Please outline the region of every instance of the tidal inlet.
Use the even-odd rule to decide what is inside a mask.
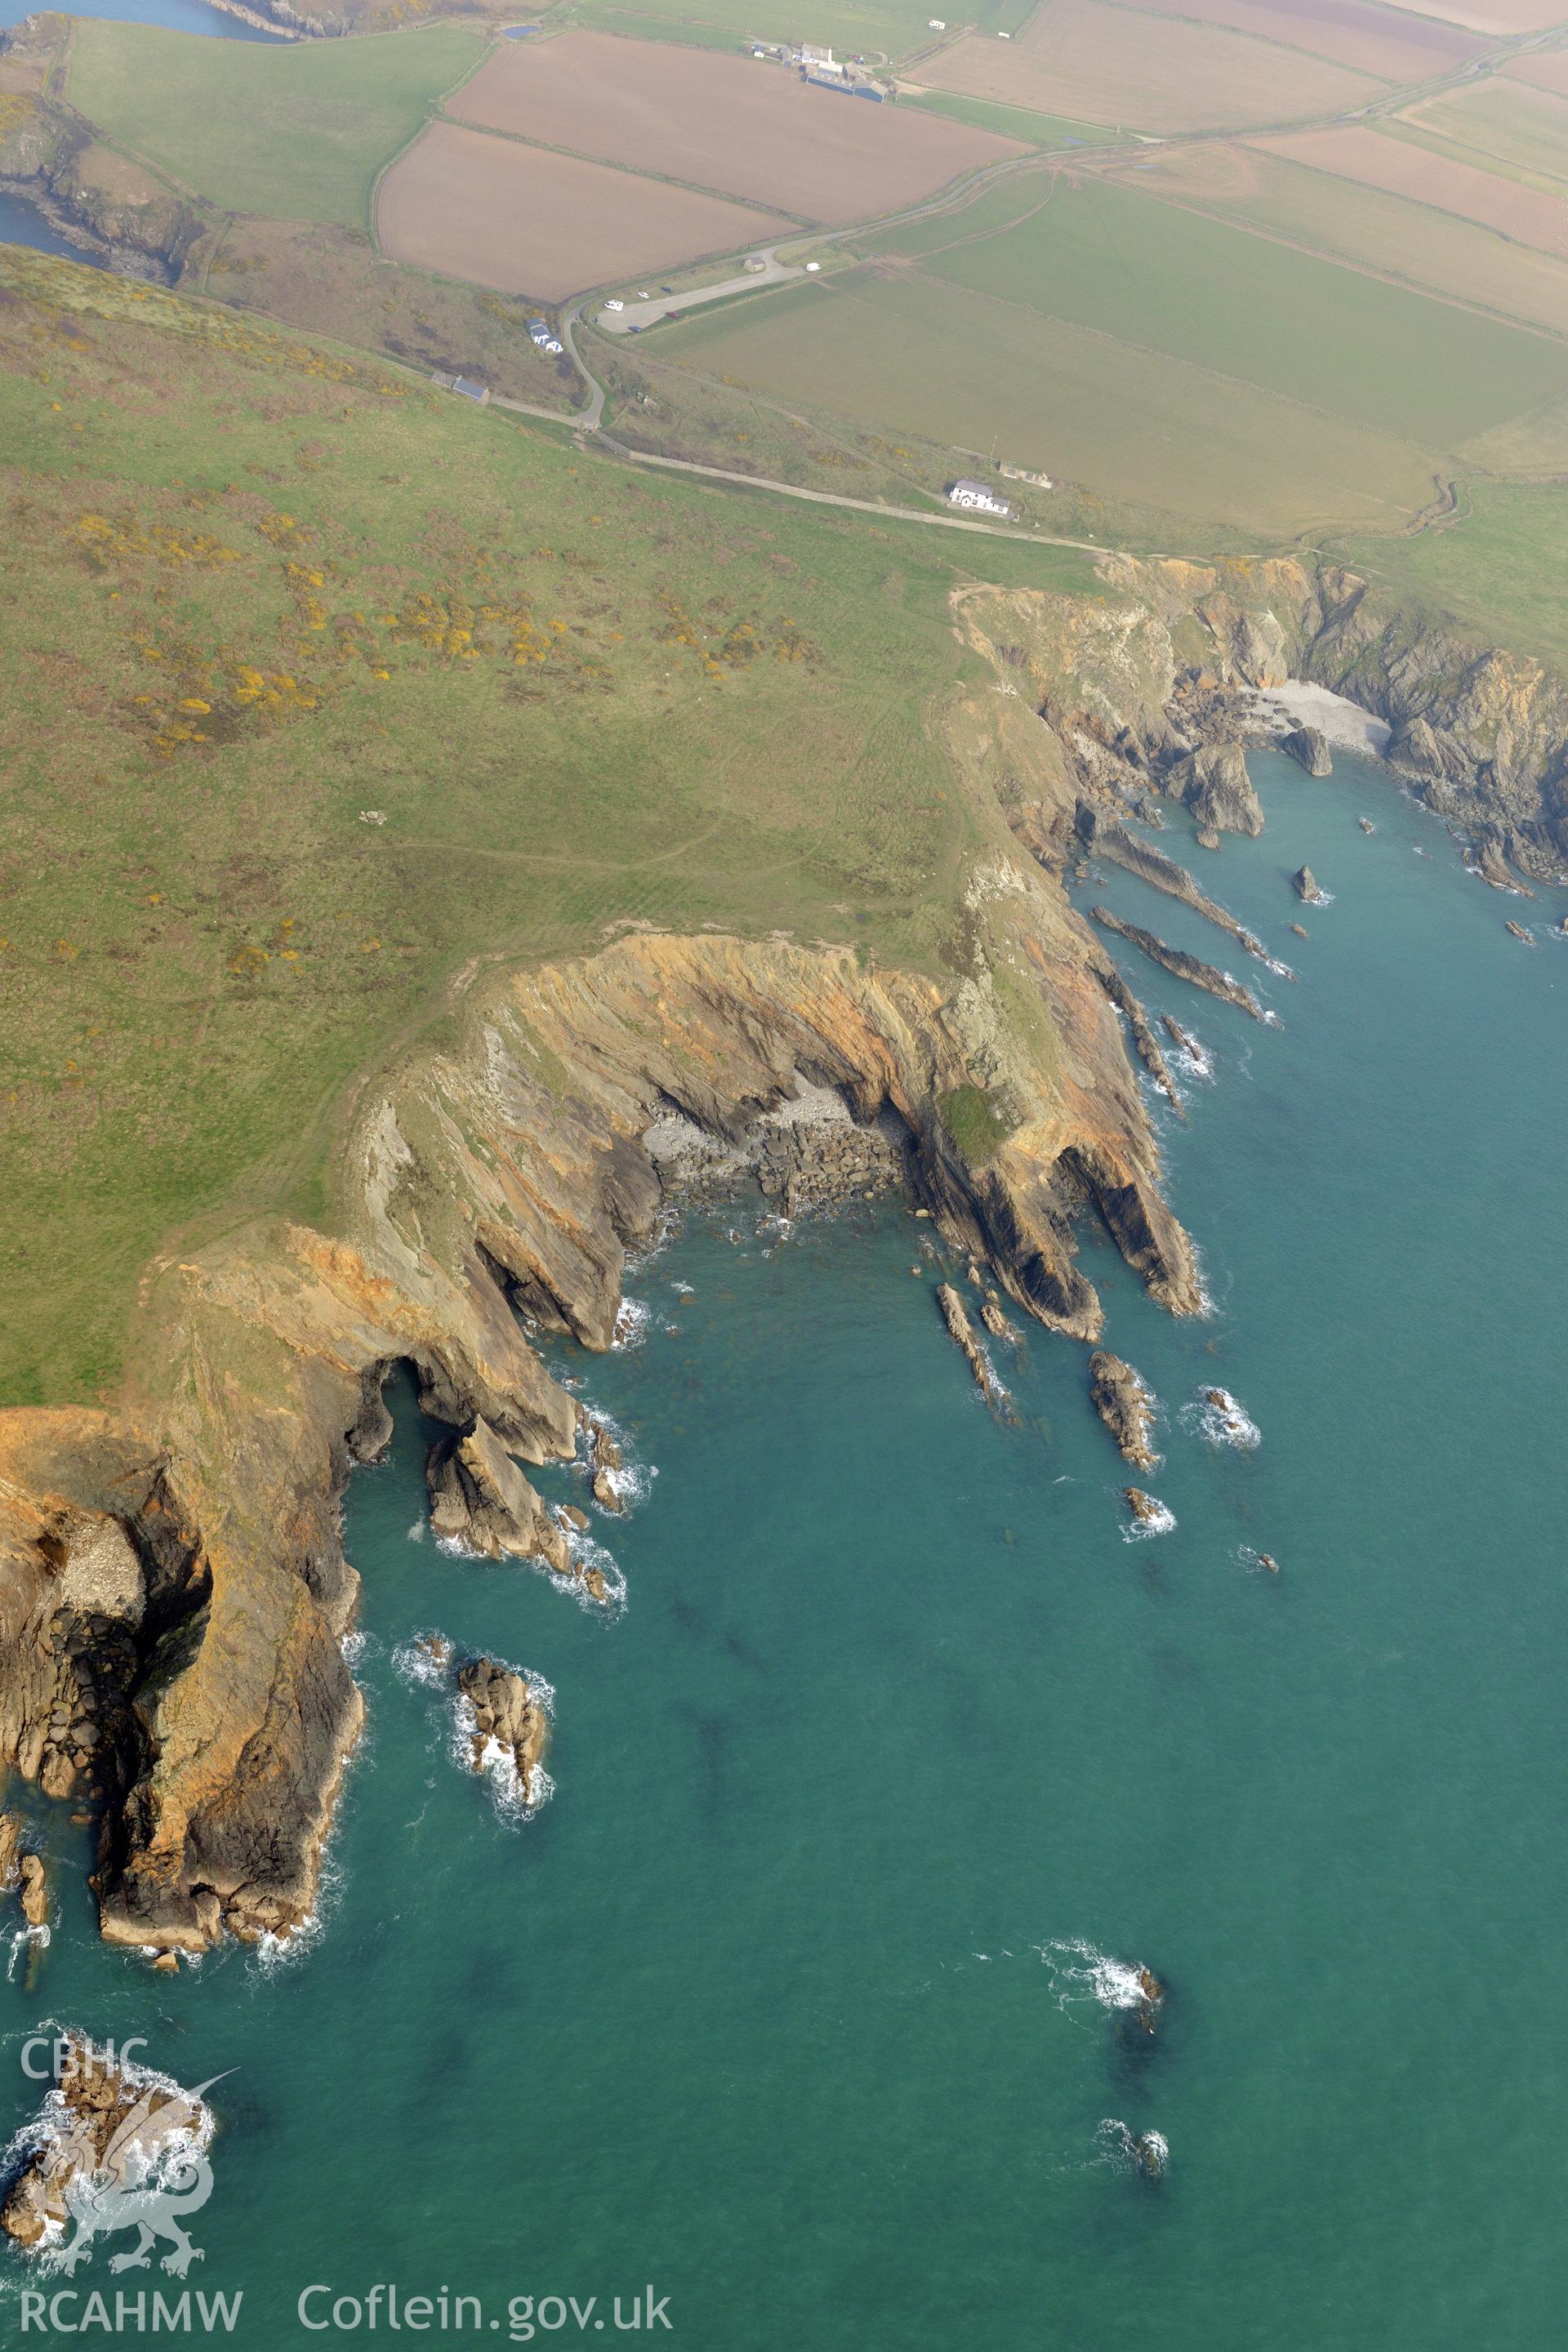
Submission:
[[[667,2337],[700,2352],[1103,2352],[1136,2335],[1179,2352],[1532,2352],[1553,2340],[1563,2042],[1546,2000],[1568,1919],[1561,1882],[1563,1168],[1568,1164],[1568,646],[1561,578],[1568,457],[1568,27],[1521,1],[1474,21],[1360,0],[1269,15],[1020,0],[959,25],[880,0],[748,18],[549,5],[525,25],[460,0],[102,0],[102,14],[22,14],[0,24],[0,453],[6,506],[0,821],[0,2322],[8,2343],[171,2336],[279,2347],[401,2332],[511,2343]]]

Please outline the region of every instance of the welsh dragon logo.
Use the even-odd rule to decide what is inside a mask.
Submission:
[[[161,2267],[180,2277],[205,2254],[184,2228],[184,2219],[205,2206],[214,2186],[211,2168],[198,2137],[201,2093],[211,2085],[204,2084],[196,2093],[168,2097],[159,2089],[151,2090],[117,2128],[95,2169],[77,2172],[65,2188],[64,2203],[76,2232],[59,2250],[58,2262],[70,2273],[92,2255],[94,2240],[133,2228],[139,2232],[136,2246],[111,2258],[109,2266],[112,2273],[149,2267],[153,2250],[161,2239],[170,2244]]]
[[[43,2256],[47,2267],[72,2274],[93,2257],[98,2242],[134,2230],[136,2242],[108,2263],[112,2273],[148,2268],[158,2248],[163,2269],[181,2278],[204,2254],[186,2226],[212,2195],[213,2176],[207,2155],[216,2120],[204,2097],[221,2075],[187,2091],[167,2077],[128,2065],[75,2035],[58,2044],[57,2084],[22,2147],[22,2159],[0,2210],[0,2223],[10,2237]]]

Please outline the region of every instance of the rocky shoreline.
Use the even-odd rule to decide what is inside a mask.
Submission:
[[[117,1412],[0,1414],[0,1751],[58,1792],[80,1796],[100,1821],[96,1886],[104,1937],[159,1955],[294,1929],[311,1915],[323,1837],[363,1706],[343,1652],[358,1584],[342,1551],[338,1503],[352,1465],[384,1451],[390,1425],[379,1392],[395,1364],[412,1366],[424,1409],[451,1430],[429,1466],[437,1535],[484,1556],[529,1558],[599,1601],[569,1514],[546,1507],[521,1466],[587,1453],[595,1479],[613,1479],[609,1437],[545,1369],[532,1339],[562,1332],[593,1350],[614,1342],[626,1254],[658,1233],[672,1194],[755,1173],[787,1213],[906,1182],[954,1252],[994,1282],[986,1326],[1007,1328],[999,1294],[1051,1328],[1092,1339],[1100,1303],[1075,1260],[1074,1221],[1098,1213],[1158,1300],[1184,1314],[1202,1303],[1190,1244],[1160,1197],[1155,1145],[1110,1003],[1088,974],[1098,952],[1091,934],[1000,830],[970,877],[971,971],[957,982],[875,968],[851,950],[643,932],[578,961],[493,978],[462,1005],[458,1048],[419,1054],[362,1106],[345,1160],[343,1223],[333,1235],[278,1223],[153,1267],[136,1360],[148,1370]],[[1010,1018],[995,974],[1017,971],[1028,982],[1056,1058],[1043,1061]]]
[[[1284,749],[1312,774],[1332,772],[1325,732],[1309,722],[1284,726],[1258,699],[1297,683],[1346,698],[1387,730],[1380,751],[1370,730],[1363,750],[1450,827],[1484,878],[1504,887],[1568,879],[1568,684],[1542,663],[1476,643],[1385,604],[1364,579],[1340,567],[1296,559],[1226,559],[1206,563],[1109,554],[1098,565],[1107,597],[1090,607],[1067,594],[970,586],[954,597],[972,640],[1017,694],[1021,671],[1052,741],[1053,791],[1037,800],[1023,788],[1014,795],[1010,821],[1034,853],[1059,867],[1073,853],[1062,806],[1070,792],[1114,822],[1129,814],[1159,822],[1162,801],[1185,801],[1213,843],[1220,808],[1244,818],[1247,803],[1230,797],[1237,760],[1247,746]]]
[[[342,1548],[340,1501],[350,1470],[388,1442],[382,1388],[394,1366],[411,1366],[424,1410],[450,1431],[429,1467],[437,1534],[490,1558],[527,1557],[599,1602],[571,1514],[547,1508],[521,1466],[588,1456],[614,1495],[613,1443],[546,1368],[534,1341],[565,1334],[592,1351],[614,1344],[627,1255],[656,1235],[671,1202],[755,1178],[785,1215],[904,1184],[987,1295],[984,1324],[1007,1333],[1000,1297],[1050,1328],[1092,1344],[1104,1318],[1074,1247],[1077,1221],[1097,1216],[1158,1303],[1181,1315],[1203,1306],[1192,1246],[1161,1195],[1157,1145],[1118,1022],[1173,1097],[1153,1027],[1064,889],[1087,846],[1132,864],[1257,955],[1264,951],[1179,866],[1138,845],[1121,821],[1179,798],[1206,831],[1253,828],[1240,748],[1251,689],[1320,671],[1399,712],[1401,757],[1426,762],[1414,787],[1451,822],[1485,824],[1497,858],[1555,870],[1568,846],[1556,769],[1568,732],[1568,690],[1493,654],[1441,678],[1347,576],[1284,562],[1205,567],[1105,561],[1105,600],[972,586],[954,592],[953,611],[999,688],[955,695],[937,717],[975,825],[947,968],[885,970],[854,946],[637,930],[582,956],[457,984],[447,1045],[423,1047],[361,1097],[342,1162],[334,1231],[273,1219],[149,1267],[128,1389],[111,1410],[0,1412],[0,1758],[99,1821],[96,1887],[104,1937],[160,1955],[297,1929],[312,1913],[323,1839],[363,1708],[343,1651],[359,1586]],[[1102,927],[1257,1017],[1262,1009],[1240,983],[1097,908]],[[1126,1489],[1134,1534],[1170,1523],[1157,1498]],[[958,1294],[949,1327],[974,1369],[986,1360]],[[1127,1391],[1106,1378],[1130,1441],[1148,1448]],[[1432,751],[1443,709],[1456,730]]]

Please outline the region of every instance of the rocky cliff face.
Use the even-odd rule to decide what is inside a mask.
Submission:
[[[1388,761],[1432,810],[1470,841],[1483,866],[1504,859],[1533,879],[1562,879],[1568,871],[1568,684],[1536,661],[1468,643],[1447,628],[1394,610],[1352,572],[1293,560],[1232,560],[1210,565],[1109,555],[1100,567],[1108,596],[1094,604],[1042,592],[969,590],[962,605],[971,633],[994,659],[1026,675],[1062,767],[1100,805],[1155,809],[1161,793],[1197,803],[1205,751],[1262,740],[1247,701],[1248,690],[1300,678],[1330,687],[1392,725]],[[1250,826],[1244,802],[1228,820]]]
[[[805,1083],[837,1090],[858,1126],[901,1133],[913,1184],[950,1238],[1039,1320],[1087,1339],[1100,1329],[1100,1303],[1074,1257],[1073,1219],[1097,1211],[1156,1297],[1178,1312],[1201,1303],[1189,1243],[1159,1195],[1155,1148],[1110,1005],[1095,977],[1096,941],[999,827],[969,872],[958,978],[874,970],[852,950],[640,933],[589,957],[496,978],[461,1001],[457,1045],[419,1055],[362,1099],[345,1158],[334,1232],[268,1224],[149,1269],[134,1388],[116,1414],[0,1414],[0,1631],[10,1669],[0,1685],[0,1748],[52,1790],[96,1799],[104,1818],[98,1878],[104,1936],[163,1951],[293,1928],[309,1912],[333,1796],[361,1716],[342,1647],[358,1586],[340,1543],[339,1500],[352,1462],[385,1445],[380,1383],[395,1362],[414,1367],[425,1408],[457,1432],[432,1470],[437,1509],[458,1538],[570,1570],[570,1517],[548,1514],[519,1466],[574,1454],[580,1407],[545,1368],[529,1333],[568,1333],[594,1350],[613,1341],[626,1248],[650,1234],[666,1194],[644,1136],[676,1117],[731,1143]]]
[[[89,126],[53,94],[68,40],[68,19],[46,11],[0,34],[0,185],[28,197],[68,241],[126,274],[175,283],[207,225],[201,215],[148,173],[94,138]]]

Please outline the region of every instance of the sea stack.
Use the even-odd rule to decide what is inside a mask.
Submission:
[[[1327,777],[1332,773],[1331,759],[1327,740],[1321,730],[1306,724],[1291,730],[1282,738],[1280,748],[1312,777]]]
[[[467,1661],[458,1671],[458,1688],[473,1712],[473,1728],[470,1738],[470,1761],[475,1771],[482,1769],[492,1741],[511,1766],[525,1803],[534,1803],[551,1724],[542,1695],[524,1675],[488,1657]]]
[[[1166,787],[1187,805],[1197,821],[1201,834],[1230,831],[1256,836],[1264,829],[1264,814],[1247,773],[1244,754],[1237,744],[1206,745],[1179,760],[1170,772]]]
[[[1302,901],[1309,904],[1321,903],[1324,895],[1309,866],[1304,865],[1291,877],[1292,886]]]
[[[1138,1372],[1114,1353],[1099,1349],[1089,1359],[1092,1403],[1126,1462],[1142,1470],[1152,1470],[1159,1459],[1152,1444],[1154,1398]]]

